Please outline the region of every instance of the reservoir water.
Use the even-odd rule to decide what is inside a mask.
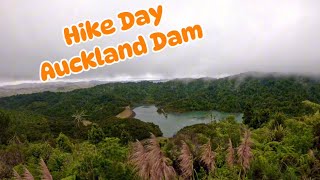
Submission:
[[[164,137],[172,137],[178,131],[184,127],[196,124],[205,123],[209,123],[212,121],[216,120],[218,121],[227,117],[231,115],[235,117],[237,121],[241,122],[243,114],[241,113],[227,113],[216,111],[197,111],[181,113],[169,113],[166,118],[164,114],[159,114],[156,107],[153,105],[148,106],[142,106],[134,108],[133,110],[136,114],[135,118],[139,119],[145,122],[152,122],[160,127]]]

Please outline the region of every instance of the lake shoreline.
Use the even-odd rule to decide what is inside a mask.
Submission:
[[[156,103],[141,103],[137,104],[134,104],[132,107],[132,109],[139,108],[137,107],[142,107],[146,106],[146,107],[150,106],[154,106],[159,110],[163,109],[164,110],[166,114],[179,114],[195,112],[205,112],[214,111],[218,111],[222,113],[239,114],[243,113],[244,112],[231,111],[227,111],[216,109],[203,109],[193,110],[187,109],[175,108],[164,106],[157,105]]]
[[[134,118],[136,115],[136,114],[130,106],[126,106],[124,110],[125,111],[123,111],[116,116],[117,118],[122,119]]]
[[[218,121],[226,118],[229,116],[234,116],[237,122],[242,122],[243,113],[228,113],[216,111],[192,111],[180,113],[164,112],[167,114],[163,114],[156,105],[143,105],[141,106],[136,106],[133,110],[136,114],[135,118],[145,122],[150,122],[155,124],[159,126],[162,132],[164,137],[171,137],[181,129],[187,126],[204,123],[207,124],[214,121]]]

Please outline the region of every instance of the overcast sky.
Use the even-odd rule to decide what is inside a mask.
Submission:
[[[114,79],[143,78],[147,79],[209,76],[213,77],[250,71],[312,73],[318,73],[320,69],[320,0],[172,0],[163,1],[129,0],[87,0],[60,0],[55,1],[31,0],[0,0],[0,82],[39,80],[39,71],[40,63],[45,60],[53,61],[59,61],[64,58],[68,59],[78,54],[81,49],[91,50],[96,45],[101,47],[114,46],[125,41],[133,41],[140,32],[147,36],[150,32],[157,31],[165,32],[200,23],[204,31],[204,38],[175,48],[167,48],[162,52],[155,54],[151,52],[146,56],[125,61],[111,66],[107,66],[69,77],[63,79]],[[67,47],[64,42],[62,32],[63,27],[85,20],[99,21],[112,18],[118,29],[120,24],[117,14],[123,11],[130,11],[134,12],[141,9],[156,8],[159,4],[163,5],[163,14],[159,27],[149,25],[142,27],[136,27],[127,32],[118,31],[113,37],[104,37],[88,42]]]

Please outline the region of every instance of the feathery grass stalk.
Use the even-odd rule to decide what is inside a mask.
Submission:
[[[209,172],[213,172],[215,169],[215,154],[211,149],[211,143],[209,140],[208,143],[204,144],[201,148],[201,153],[200,158],[201,162],[205,164]]]
[[[308,154],[309,158],[314,159],[316,159],[314,152],[311,148],[308,152]]]
[[[250,167],[250,163],[253,156],[251,149],[252,143],[251,136],[251,132],[248,130],[247,129],[244,133],[244,136],[240,145],[237,152],[239,158],[239,162],[242,167],[245,173]]]
[[[34,178],[27,168],[24,168],[24,173],[22,177],[23,177],[23,180],[34,180]]]
[[[231,139],[229,137],[229,140],[227,152],[226,161],[229,167],[232,168],[234,164],[234,155],[235,151],[234,153],[234,148],[233,148]]]
[[[162,154],[159,143],[158,142],[156,138],[152,133],[151,136],[147,141],[147,144],[145,148],[146,148],[147,152],[147,156],[150,163],[153,164],[160,159]]]
[[[149,164],[147,160],[147,156],[146,151],[143,145],[140,141],[137,140],[133,145],[133,148],[131,153],[129,157],[129,162],[134,165],[135,169],[138,173],[139,176],[143,179],[148,179],[150,175],[150,168]]]
[[[182,174],[183,177],[188,179],[193,176],[193,156],[188,145],[183,141],[182,140],[182,144],[181,153],[178,159],[179,159],[180,163],[179,164]]]
[[[168,166],[170,159],[166,157],[165,156],[162,152],[159,144],[156,138],[152,133],[150,139],[147,140],[147,143],[144,147],[141,142],[137,141],[134,145],[133,147],[133,151],[129,157],[131,162],[135,167],[138,171],[138,175],[143,179],[147,179],[156,180],[163,179],[168,180],[173,179],[176,177],[176,173],[173,167],[169,165]]]
[[[158,158],[152,166],[151,171],[151,175],[150,179],[153,180],[157,180],[161,179],[168,180],[173,179],[176,177],[176,173],[173,167],[168,165],[169,160],[170,159],[162,155],[159,160]]]
[[[41,157],[40,161],[40,165],[42,174],[42,180],[53,180],[52,175],[51,176],[50,172],[47,167],[43,159]]]
[[[163,179],[167,180],[172,179],[176,176],[176,173],[173,167],[168,165],[169,159],[170,158],[165,157],[161,150],[161,149],[156,137],[152,134],[149,140],[147,141],[148,143],[146,147],[147,151],[147,159],[150,164],[151,164],[150,177],[151,180],[156,180]]]
[[[22,180],[22,177],[18,174],[20,173],[16,173],[18,172],[13,169],[13,175],[15,180]]]

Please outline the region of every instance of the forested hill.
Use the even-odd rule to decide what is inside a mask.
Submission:
[[[309,100],[318,103],[320,102],[320,82],[317,78],[313,78],[304,76],[292,76],[268,74],[256,73],[246,73],[238,75],[219,79],[202,78],[204,79],[179,79],[166,82],[157,82],[159,83],[146,82],[112,83],[96,86],[91,88],[76,90],[69,92],[45,92],[26,95],[17,95],[0,99],[0,108],[19,110],[28,110],[51,117],[61,117],[70,118],[77,111],[84,110],[92,120],[101,120],[115,115],[121,111],[123,107],[129,104],[133,105],[144,104],[154,104],[168,111],[175,111],[179,112],[183,111],[202,110],[217,110],[229,112],[243,112],[245,107],[249,104],[255,111],[268,110],[271,112],[282,112],[292,116],[300,115],[306,112],[301,102],[305,100]]]
[[[155,169],[168,169],[179,177],[186,179],[182,157],[188,161],[189,177],[191,178],[194,172],[199,179],[253,179],[319,179],[320,155],[320,122],[319,106],[320,98],[320,82],[316,78],[255,73],[247,73],[221,79],[180,79],[164,82],[147,82],[113,83],[101,85],[86,89],[80,89],[69,92],[46,92],[0,98],[0,167],[0,179],[10,178],[22,173],[24,178],[27,171],[34,175],[36,179],[41,179],[44,165],[48,164],[46,174],[52,174],[53,179],[139,179],[140,171],[146,172],[144,167],[148,167],[147,180]],[[145,104],[155,104],[166,111],[216,110],[232,112],[244,112],[243,123],[238,122],[232,117],[205,124],[198,124],[184,128],[171,138],[155,138],[162,136],[160,126],[133,118],[119,119],[115,116],[129,105],[134,106]],[[163,179],[161,173],[153,179]],[[203,162],[209,157],[210,166]],[[244,154],[239,149],[247,149]],[[146,162],[141,167],[139,162]],[[162,164],[160,168],[157,164]]]

